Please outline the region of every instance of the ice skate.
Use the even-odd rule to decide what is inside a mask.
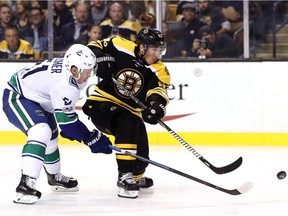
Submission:
[[[142,188],[146,189],[152,187],[154,184],[153,179],[152,179],[148,177],[141,177],[139,181],[136,180],[136,182],[140,188]]]
[[[57,192],[76,192],[80,189],[77,187],[78,183],[77,180],[72,177],[68,177],[62,174],[63,173],[52,174],[48,173],[45,168],[45,170],[47,175],[48,183],[51,187],[51,190]]]
[[[119,197],[130,198],[136,198],[138,197],[138,193],[139,189],[140,189],[138,185],[135,181],[133,177],[132,173],[128,172],[129,173],[119,173],[118,182],[117,181],[118,191],[118,195]]]
[[[36,203],[39,198],[40,200],[41,194],[41,192],[37,191],[36,188],[36,179],[23,174],[22,174],[20,182],[16,189],[16,196],[14,200],[13,201],[14,203],[25,204],[32,204]]]

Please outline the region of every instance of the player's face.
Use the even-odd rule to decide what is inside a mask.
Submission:
[[[91,76],[92,71],[92,67],[91,69],[84,69],[82,73],[81,72],[80,77],[77,81],[79,84],[83,84],[82,83],[87,81]]]
[[[161,59],[162,55],[164,55],[166,50],[163,49],[167,49],[165,47],[155,46],[153,46],[149,45],[143,57],[146,62],[150,65],[156,62],[160,59]]]
[[[88,80],[91,76],[92,71],[92,67],[91,69],[85,69],[81,72],[83,73],[79,73],[78,68],[73,66],[71,69],[71,72],[73,76],[77,79],[78,84],[81,84]]]

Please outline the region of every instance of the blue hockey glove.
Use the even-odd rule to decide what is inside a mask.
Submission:
[[[142,117],[144,121],[150,124],[157,124],[159,119],[161,119],[165,116],[166,112],[166,109],[164,105],[155,101],[150,101],[152,102],[148,103],[147,109],[144,109],[142,112]]]
[[[107,137],[99,131],[95,130],[94,130],[89,137],[85,138],[83,141],[85,145],[87,145],[90,149],[92,153],[100,153],[111,154],[112,152],[112,151],[109,147],[109,145],[112,145],[108,137]]]

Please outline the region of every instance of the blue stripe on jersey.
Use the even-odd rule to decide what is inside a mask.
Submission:
[[[28,76],[41,71],[46,71],[48,69],[48,65],[42,65],[42,66],[32,70],[29,70],[29,72],[25,73],[22,78],[23,79],[27,77]]]

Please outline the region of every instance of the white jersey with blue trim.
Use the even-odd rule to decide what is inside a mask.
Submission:
[[[76,80],[72,75],[70,71],[68,71],[63,64],[63,58],[55,58],[51,60],[46,60],[42,62],[36,63],[33,67],[29,68],[24,68],[18,72],[13,75],[11,79],[8,83],[11,88],[15,91],[22,95],[26,98],[32,101],[39,103],[43,109],[47,111],[52,113],[58,110],[67,114],[75,113],[75,105],[79,99],[80,95],[80,90]]]

